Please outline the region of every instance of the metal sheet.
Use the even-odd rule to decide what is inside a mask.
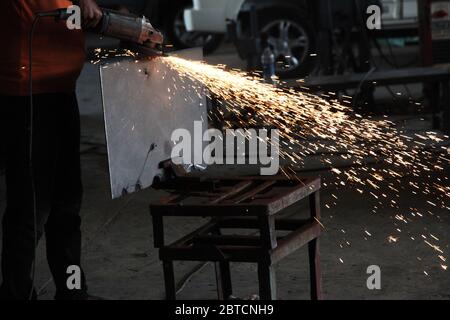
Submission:
[[[170,139],[173,131],[180,128],[186,129],[193,133],[195,121],[202,121],[205,128],[207,126],[206,99],[203,94],[199,95],[198,91],[181,89],[199,85],[192,80],[182,82],[178,74],[169,68],[159,59],[148,61],[137,61],[126,59],[110,62],[100,67],[101,86],[105,121],[112,198],[117,198],[125,194],[132,193],[153,185],[154,177],[161,174],[159,167],[160,162],[170,159],[173,145]],[[202,60],[201,49],[192,49],[175,53],[179,56],[193,60]]]

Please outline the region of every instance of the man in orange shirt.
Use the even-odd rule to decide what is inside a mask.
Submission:
[[[80,124],[78,107],[75,92],[75,85],[85,60],[83,32],[69,30],[64,22],[57,22],[51,18],[39,19],[33,41],[33,128],[31,132],[29,84],[29,36],[35,13],[69,7],[73,2],[66,0],[1,0],[0,5],[0,38],[4,45],[0,51],[0,129],[6,152],[7,207],[3,219],[2,282],[0,289],[0,299],[21,299],[36,298],[31,275],[35,258],[35,245],[45,231],[48,262],[56,285],[56,299],[87,299],[85,280],[83,274],[81,288],[73,290],[67,287],[67,267],[80,265],[81,246],[80,213],[82,193],[79,144],[80,140]],[[77,2],[81,8],[85,26],[94,26],[100,21],[102,13],[94,0],[81,0]],[[33,133],[32,150],[30,146],[30,132]],[[30,166],[30,149],[32,166]]]

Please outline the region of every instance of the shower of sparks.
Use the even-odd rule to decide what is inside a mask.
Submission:
[[[305,167],[305,161],[308,156],[319,156],[323,165],[329,168],[336,178],[335,186],[339,188],[353,186],[359,194],[366,194],[374,199],[377,203],[372,212],[377,213],[380,208],[389,208],[399,211],[400,192],[405,190],[404,183],[407,178],[412,197],[422,192],[427,198],[428,215],[434,216],[432,211],[438,209],[449,210],[450,186],[448,177],[444,174],[450,163],[450,152],[445,144],[448,138],[435,132],[417,133],[409,134],[396,128],[394,123],[384,118],[380,120],[356,114],[351,107],[340,102],[335,94],[331,93],[319,96],[310,93],[306,90],[298,90],[262,83],[260,75],[250,75],[239,70],[227,70],[224,65],[215,66],[200,62],[191,61],[176,57],[165,57],[162,61],[172,69],[177,71],[181,78],[199,83],[197,88],[190,88],[200,95],[205,93],[216,100],[221,106],[219,112],[226,127],[236,128],[276,127],[280,132],[280,156],[289,166],[282,172],[295,179],[298,171]],[[443,257],[444,252],[441,247],[425,239],[423,243]],[[336,168],[335,162],[336,156],[351,164],[346,169]],[[407,225],[412,219],[402,214],[396,214],[394,219]],[[411,207],[413,217],[424,217],[419,211]],[[391,235],[388,239],[389,243],[397,243],[398,237]],[[231,114],[233,119],[226,120],[225,114]],[[337,202],[324,205],[329,208]],[[438,237],[432,236],[433,241],[439,241]],[[337,201],[339,197],[333,193],[333,198]],[[431,178],[432,173],[441,178]],[[365,230],[367,236],[372,237],[371,233]],[[446,266],[440,263],[442,269],[447,270]],[[428,179],[420,179],[425,174]],[[389,190],[388,194],[380,190]],[[397,231],[401,234],[401,229],[397,227]]]
[[[186,60],[175,56],[158,58],[169,68],[176,71],[184,84],[179,89],[174,83],[174,88],[168,88],[169,95],[176,95],[179,90],[192,92],[201,97],[205,94],[212,98],[219,104],[220,108],[210,115],[210,120],[219,120],[225,128],[278,128],[280,135],[280,157],[288,165],[281,171],[286,175],[295,179],[299,171],[307,167],[305,161],[312,156],[317,157],[323,166],[329,169],[336,179],[324,182],[324,186],[334,186],[338,190],[344,187],[354,188],[356,194],[366,196],[376,203],[371,213],[376,214],[382,209],[393,209],[394,226],[398,233],[407,233],[410,240],[421,239],[424,245],[429,247],[437,254],[436,259],[442,269],[447,270],[444,245],[438,246],[439,237],[429,233],[429,237],[419,233],[416,237],[403,229],[413,221],[427,217],[439,218],[435,210],[450,211],[450,182],[447,174],[450,163],[450,149],[447,145],[449,137],[432,131],[421,133],[410,133],[396,128],[396,124],[386,118],[376,119],[356,114],[352,108],[351,97],[339,97],[333,93],[327,93],[320,96],[309,93],[307,88],[295,89],[263,83],[259,74],[250,75],[235,69],[230,70],[224,65],[213,66],[202,62]],[[407,212],[400,213],[401,193],[404,197],[406,192],[410,192],[410,197],[415,198],[420,192],[427,199],[420,211],[413,207]],[[324,205],[327,209],[337,205],[338,195],[332,194],[332,200]],[[96,56],[99,60],[118,53],[97,51]],[[387,241],[392,244],[400,242],[398,235],[389,235]],[[119,54],[135,58],[134,53],[125,51]],[[337,160],[346,162],[345,169],[336,164]],[[372,238],[372,234],[363,228],[366,235]],[[166,78],[165,72],[161,77]]]
[[[264,125],[278,128],[282,137],[281,142],[285,147],[279,155],[293,165],[287,174],[296,175],[294,168],[301,169],[307,156],[321,154],[323,163],[328,165],[334,174],[341,177],[340,185],[357,184],[371,187],[371,195],[378,200],[382,196],[379,192],[381,183],[388,182],[388,186],[395,194],[398,188],[391,180],[396,181],[408,174],[414,177],[420,177],[421,173],[444,172],[444,168],[450,164],[450,157],[445,146],[440,146],[448,137],[433,132],[409,135],[395,129],[394,123],[384,120],[365,119],[334,99],[329,99],[293,89],[286,89],[263,83],[258,76],[252,76],[237,70],[226,71],[224,66],[214,66],[201,62],[190,61],[176,57],[165,57],[164,62],[186,79],[194,79],[199,82],[199,94],[206,87],[212,97],[217,97],[224,108],[235,116],[235,122],[245,128]],[[449,209],[450,189],[447,176],[426,186],[420,182],[409,182],[413,188],[433,197],[428,202],[429,206]],[[342,170],[332,167],[331,156],[340,155],[354,165],[348,170]],[[377,170],[366,165],[371,159],[373,163],[387,164],[389,168]],[[393,208],[398,206],[394,196],[389,202]],[[328,93],[327,98],[333,98]]]

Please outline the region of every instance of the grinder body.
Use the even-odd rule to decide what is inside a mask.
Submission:
[[[101,35],[118,39],[122,41],[122,46],[126,48],[144,55],[152,56],[156,55],[163,56],[162,47],[164,40],[162,33],[153,27],[147,18],[103,8],[101,8],[103,14],[101,20],[97,26],[88,30]],[[38,13],[37,15],[43,17],[54,17],[58,20],[66,20],[70,18],[72,14],[66,9],[60,9],[52,11]]]

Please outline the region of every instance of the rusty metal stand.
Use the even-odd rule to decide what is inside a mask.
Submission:
[[[276,300],[277,294],[275,272],[275,264],[307,244],[309,251],[311,294],[313,300],[322,299],[319,242],[321,232],[320,221],[320,178],[289,180],[285,177],[277,176],[268,178],[259,177],[251,178],[222,178],[206,179],[182,177],[177,178],[176,189],[171,190],[171,195],[150,205],[150,211],[153,219],[154,237],[154,246],[159,249],[159,256],[163,263],[165,280],[166,296],[168,300],[176,300],[174,261],[211,261],[215,262],[218,299],[228,299],[232,294],[232,284],[230,268],[230,262],[258,263],[259,294],[262,300]],[[212,217],[210,222],[168,246],[164,240],[164,219],[168,216]],[[280,218],[280,213],[286,208],[296,204],[303,199],[309,199],[310,207],[310,217],[304,220]],[[236,235],[232,235],[226,230],[256,230],[258,233]],[[287,235],[281,236],[279,231],[288,232]]]

